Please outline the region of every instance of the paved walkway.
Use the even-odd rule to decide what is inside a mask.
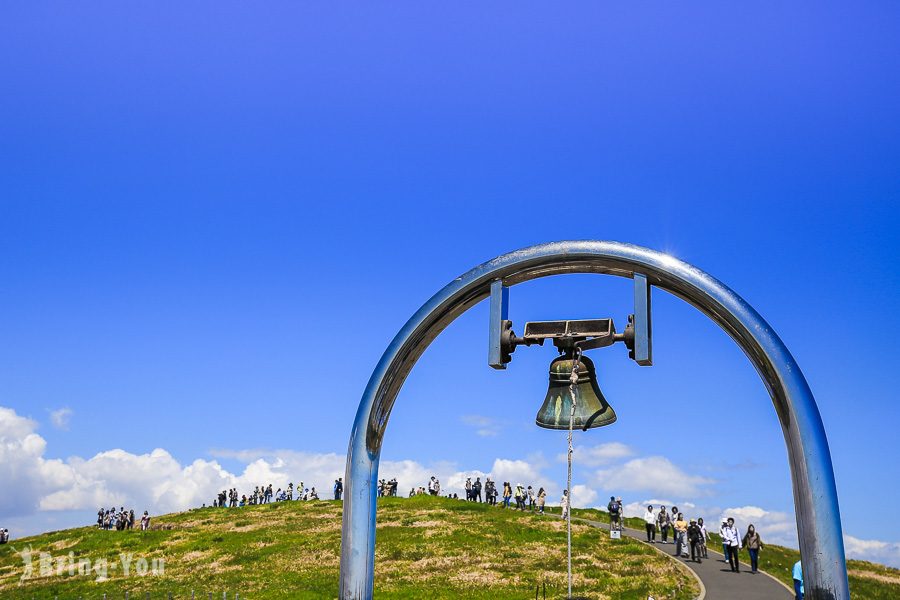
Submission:
[[[706,592],[705,600],[791,600],[795,597],[783,584],[762,572],[751,574],[749,565],[741,564],[741,573],[732,573],[728,564],[723,562],[724,556],[709,547],[709,558],[698,564],[687,559],[677,558],[683,564],[696,573],[705,586]],[[626,529],[622,532],[628,536],[646,543],[646,532]],[[670,556],[674,555],[675,544],[650,544]],[[579,520],[592,526],[608,530],[608,523],[573,518],[573,521]]]

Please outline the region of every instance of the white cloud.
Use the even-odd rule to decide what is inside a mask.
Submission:
[[[466,415],[460,418],[462,423],[475,429],[476,435],[483,437],[493,437],[498,435],[500,431],[500,425],[492,418],[480,415]]]
[[[0,407],[0,479],[5,489],[13,492],[0,494],[0,514],[7,516],[18,516],[32,513],[38,508],[40,497],[72,483],[71,474],[61,461],[44,459],[43,455],[46,449],[46,441],[35,432],[37,425],[33,420],[17,415],[12,409]]]
[[[585,485],[580,484],[572,486],[572,506],[576,508],[581,508],[593,506],[599,495],[597,491]]]
[[[846,534],[844,537],[845,548],[845,552],[848,558],[882,563],[896,568],[900,568],[900,543],[896,542],[887,542],[875,540],[864,540]]]
[[[73,412],[69,407],[64,407],[50,412],[50,417],[52,425],[56,428],[62,430],[68,430]]]
[[[575,446],[573,459],[578,465],[583,466],[594,467],[607,465],[617,460],[629,457],[634,455],[634,451],[627,445],[619,442],[610,442],[594,446]],[[567,462],[567,453],[562,453],[557,456],[557,460],[561,462]]]
[[[595,475],[596,482],[602,487],[618,492],[637,491],[645,491],[657,494],[686,497],[694,497],[708,494],[708,487],[715,482],[711,479],[686,473],[666,458],[658,456],[633,459],[613,468],[597,471]]]

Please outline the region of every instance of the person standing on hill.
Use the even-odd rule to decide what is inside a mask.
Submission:
[[[490,505],[496,505],[496,488],[494,482],[488,476],[484,486],[485,494],[485,498],[486,502]]]
[[[517,506],[517,510],[525,511],[525,505],[526,493],[523,484],[520,483],[516,485],[515,496]]]
[[[732,572],[740,572],[739,555],[739,551],[741,547],[741,537],[738,529],[735,525],[734,518],[728,518],[725,525],[721,528],[720,533],[728,552],[726,557],[730,565]]]
[[[480,481],[480,477],[476,477],[476,481],[472,484],[472,500],[479,503],[482,503],[482,482]]]
[[[150,529],[150,525],[151,519],[147,511],[145,511],[141,519],[141,531],[146,531]]]
[[[338,478],[335,482],[334,489],[334,500],[341,500],[343,489],[342,478]]]
[[[655,543],[656,539],[656,521],[657,517],[653,510],[652,505],[648,505],[647,510],[644,515],[647,540],[648,543]]]
[[[562,519],[565,520],[569,517],[569,501],[568,490],[564,490],[563,495],[560,502]]]
[[[756,574],[758,570],[758,559],[760,550],[763,548],[763,544],[759,535],[755,529],[754,525],[750,524],[742,541],[743,545],[747,548],[750,556],[751,568],[751,573]]]
[[[540,514],[544,514],[544,510],[546,501],[546,493],[543,487],[541,487],[537,494],[536,500],[538,508]]]

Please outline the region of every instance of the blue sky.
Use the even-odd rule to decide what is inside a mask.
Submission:
[[[832,446],[845,530],[859,543],[857,555],[900,564],[898,536],[884,527],[877,508],[900,494],[896,463],[899,316],[900,41],[895,34],[899,7],[887,4],[628,6],[508,4],[444,8],[399,3],[390,7],[217,3],[140,7],[108,3],[61,5],[8,5],[0,22],[0,278],[0,401],[8,450],[0,474],[26,493],[0,507],[0,518],[21,534],[83,521],[102,496],[159,510],[191,503],[222,483],[281,477],[327,485],[344,451],[359,397],[379,356],[406,319],[439,288],[474,265],[516,248],[557,239],[616,239],[670,252],[722,279],[761,312],[793,351],[816,394]],[[771,403],[751,365],[724,333],[679,300],[658,291],[654,297],[655,367],[637,368],[620,347],[595,352],[601,385],[620,416],[617,425],[578,436],[584,462],[575,469],[584,498],[692,502],[704,513],[758,507],[776,535],[789,539],[792,505],[785,447]],[[558,486],[565,480],[564,437],[532,426],[545,389],[551,348],[520,349],[507,372],[486,367],[487,306],[481,304],[459,319],[428,349],[400,394],[383,450],[389,466],[413,479],[424,473],[507,472]],[[613,316],[621,328],[630,309],[630,281],[594,276],[569,276],[537,281],[511,289],[513,321]]]

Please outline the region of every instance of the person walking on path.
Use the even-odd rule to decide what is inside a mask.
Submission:
[[[804,594],[803,575],[801,561],[798,560],[794,565],[792,571],[792,575],[794,586],[795,600],[803,600]]]
[[[568,490],[564,490],[563,495],[560,502],[562,519],[564,520],[568,518],[569,512],[569,503]]]
[[[621,530],[620,516],[621,510],[621,499],[611,496],[607,507],[610,519],[610,530]]]
[[[677,506],[672,506],[670,516],[670,527],[672,531],[672,543],[675,544],[677,543],[677,532],[675,528],[675,523],[678,519],[679,512]]]
[[[669,514],[665,506],[661,506],[657,518],[657,525],[661,535],[661,544],[667,544],[668,534],[670,526],[670,521]]]
[[[707,543],[710,538],[707,530],[705,526],[703,518],[702,517],[698,519],[698,525],[701,531],[701,536],[700,540],[702,556],[704,558],[708,558]]]
[[[526,490],[528,501],[528,510],[533,511],[534,509],[536,496],[533,487],[529,485]]]
[[[504,485],[503,492],[503,504],[504,508],[509,508],[510,502],[512,495],[512,490],[510,482],[504,482],[503,487]]]
[[[546,492],[542,486],[538,491],[537,498],[537,504],[540,514],[544,514],[544,511],[546,499]]]
[[[656,521],[657,517],[653,510],[652,505],[648,505],[647,510],[644,515],[647,540],[648,543],[656,543]]]
[[[722,551],[724,558],[722,562],[727,563],[729,562],[728,556],[729,552],[728,548],[729,546],[727,542],[722,534],[722,530],[727,526],[727,519],[723,518],[720,527],[720,536],[722,536],[722,541],[723,551]]]
[[[751,573],[755,574],[758,570],[758,559],[760,550],[763,548],[763,544],[759,535],[755,529],[754,525],[750,524],[744,537],[743,538],[742,543],[747,549],[750,556],[751,568]]]
[[[678,513],[677,519],[674,524],[675,530],[675,556],[680,556],[687,557],[687,531],[688,523],[684,520],[683,513]]]
[[[726,556],[730,565],[732,572],[740,572],[739,551],[741,548],[741,537],[738,529],[735,525],[734,518],[728,518],[725,525],[721,528],[720,533],[728,551]]]
[[[690,547],[691,560],[702,564],[702,556],[701,545],[702,533],[696,519],[691,519],[690,523],[687,529],[687,536]]]
[[[340,478],[335,481],[334,488],[334,500],[341,500],[343,489],[342,478]]]

